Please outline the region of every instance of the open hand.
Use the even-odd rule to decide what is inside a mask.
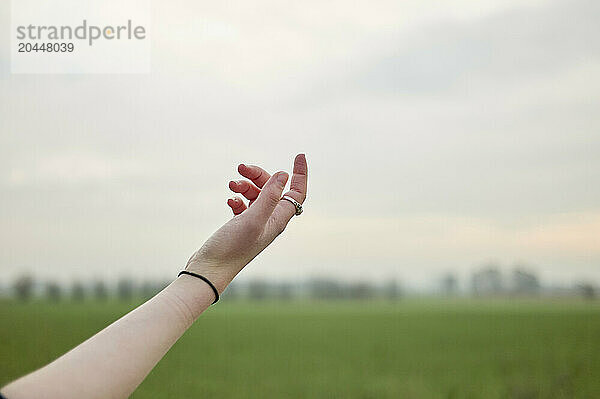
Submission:
[[[271,175],[260,167],[240,164],[237,171],[247,180],[229,181],[229,187],[233,192],[241,194],[250,202],[248,206],[237,196],[227,201],[235,216],[212,235],[188,262],[186,269],[201,274],[210,279],[221,293],[238,272],[264,249],[283,231],[295,213],[295,207],[291,202],[281,199],[283,190],[288,179],[288,173],[281,171]],[[300,154],[295,157],[290,189],[286,194],[302,204],[306,198],[308,170],[305,154]]]

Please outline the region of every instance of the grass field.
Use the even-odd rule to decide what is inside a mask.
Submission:
[[[178,342],[135,393],[133,398],[300,398],[305,397],[330,398],[600,398],[600,305],[580,302],[539,302],[407,300],[396,304],[360,302],[290,303],[222,303],[210,309]],[[73,303],[65,301],[57,304],[0,302],[0,385],[53,359],[131,309],[134,304],[89,302]]]

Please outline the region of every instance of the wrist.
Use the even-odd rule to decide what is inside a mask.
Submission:
[[[220,295],[223,292],[240,270],[229,265],[205,261],[194,256],[188,263],[185,270],[191,272],[201,275],[209,280],[217,289]]]

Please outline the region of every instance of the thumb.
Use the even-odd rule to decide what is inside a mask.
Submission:
[[[283,190],[289,177],[286,172],[277,172],[271,177],[263,187],[257,199],[252,205],[251,209],[253,208],[257,215],[265,221],[270,217],[281,198]]]

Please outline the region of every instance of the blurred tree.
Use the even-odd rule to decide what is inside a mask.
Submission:
[[[458,279],[454,274],[449,272],[442,277],[441,284],[441,292],[445,295],[450,296],[455,296],[458,292]]]
[[[248,288],[248,295],[250,299],[255,300],[262,300],[266,298],[268,293],[268,285],[265,281],[261,280],[254,280],[249,283]]]
[[[71,288],[71,295],[73,300],[78,301],[83,301],[85,298],[85,288],[83,284],[79,281],[74,281]]]
[[[152,297],[158,293],[161,289],[158,284],[150,281],[146,281],[142,284],[141,289],[141,294],[144,298],[148,299]]]
[[[330,299],[343,298],[346,294],[346,290],[344,286],[338,282],[333,280],[317,278],[309,280],[307,288],[311,298],[316,299]]]
[[[591,283],[584,282],[577,285],[577,290],[581,296],[585,299],[589,300],[593,300],[596,296],[596,291],[594,287]]]
[[[533,272],[526,270],[526,268],[522,266],[518,266],[513,270],[512,279],[512,285],[514,293],[521,295],[533,295],[538,294],[540,289],[540,285],[539,281],[537,277]]]
[[[474,294],[478,296],[481,295],[497,295],[503,293],[504,289],[502,280],[502,276],[497,265],[493,264],[489,264],[480,270],[475,272],[472,276],[472,289]]]
[[[370,284],[365,282],[358,283],[352,284],[348,287],[349,297],[353,299],[361,299],[361,300],[373,298],[375,291],[374,287]]]
[[[293,288],[291,284],[289,283],[282,283],[277,286],[277,298],[280,300],[284,301],[291,300],[293,296]]]
[[[57,282],[49,281],[51,282],[47,282],[45,289],[46,293],[46,296],[48,300],[56,302],[56,301],[60,300],[62,293],[62,291],[60,286]]]
[[[128,300],[132,298],[134,289],[132,280],[128,278],[123,278],[118,282],[117,287],[117,293],[118,297],[122,300]]]
[[[93,284],[92,289],[94,297],[98,300],[106,300],[108,296],[108,290],[106,284],[101,280],[95,280]]]
[[[33,278],[29,275],[22,275],[16,279],[13,286],[16,298],[23,301],[28,300],[32,297],[33,293],[34,282]]]
[[[389,300],[393,301],[398,300],[401,296],[402,295],[400,286],[396,280],[394,279],[389,279],[384,285],[382,289],[382,291],[383,297]]]

